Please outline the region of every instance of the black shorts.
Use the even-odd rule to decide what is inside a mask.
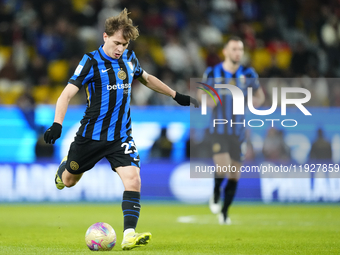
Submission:
[[[244,155],[244,149],[241,147],[244,147],[238,136],[234,135],[218,134],[212,134],[211,137],[211,141],[212,141],[211,145],[213,155],[221,153],[229,153],[230,157],[234,160],[239,162],[243,161]]]
[[[80,174],[93,168],[96,163],[105,157],[110,163],[113,170],[118,167],[123,166],[135,166],[140,167],[140,158],[132,137],[130,136],[126,139],[122,139],[111,141],[100,141],[94,140],[80,136],[76,136],[70,147],[66,164],[66,168],[70,173],[75,174]]]

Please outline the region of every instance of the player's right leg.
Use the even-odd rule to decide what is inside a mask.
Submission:
[[[58,168],[55,179],[55,183],[58,189],[62,189],[66,186],[67,187],[71,187],[75,185],[80,179],[85,171],[90,170],[97,162],[103,158],[106,152],[105,141],[95,141],[91,139],[80,136],[76,136],[74,141],[71,143],[69,151],[68,156],[64,157]]]
[[[217,169],[217,167],[216,168],[216,169],[214,181],[214,188],[213,195],[210,200],[209,203],[209,207],[212,213],[217,214],[221,213],[221,209],[222,209],[220,198],[221,194],[221,185],[223,181],[226,176],[226,173],[221,171],[220,173]],[[225,166],[229,166],[231,163],[231,159],[229,153],[225,152],[221,153],[214,154],[213,159],[216,166]]]
[[[60,164],[56,173],[55,180],[56,187],[60,190],[64,188],[65,186],[67,187],[71,187],[75,185],[80,179],[82,177],[82,173],[80,174],[71,174],[66,168],[67,156],[65,156],[62,160]]]

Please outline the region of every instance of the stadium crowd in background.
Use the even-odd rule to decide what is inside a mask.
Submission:
[[[189,0],[185,1],[173,0],[168,1],[144,0],[135,1],[119,0],[64,0],[58,1],[28,0],[0,1],[0,104],[14,104],[21,95],[30,91],[36,103],[55,103],[58,96],[80,60],[82,52],[95,50],[102,42],[103,20],[118,13],[126,6],[131,13],[131,17],[144,36],[129,46],[139,56],[139,60],[144,69],[157,76],[180,92],[188,91],[190,78],[199,77],[206,67],[220,62],[221,58],[219,54],[221,48],[230,34],[241,36],[245,44],[246,52],[243,62],[254,67],[261,78],[276,77],[302,77],[300,84],[293,84],[281,80],[273,79],[263,82],[267,100],[264,105],[271,105],[270,86],[294,86],[307,87],[315,97],[309,104],[324,106],[340,106],[340,85],[331,83],[323,78],[338,77],[340,73],[340,62],[337,56],[340,51],[340,3],[332,0],[327,1],[315,0],[306,1],[290,0],[285,1],[245,0]],[[174,104],[173,99],[166,100],[137,82],[134,85],[133,104],[140,105]],[[84,103],[84,97],[79,96],[71,102],[75,104]],[[310,78],[316,78],[312,83]],[[317,82],[318,86],[311,86]]]

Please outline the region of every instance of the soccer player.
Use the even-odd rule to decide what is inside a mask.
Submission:
[[[74,140],[71,144],[68,154],[62,161],[56,173],[55,182],[58,189],[74,186],[86,171],[90,170],[100,160],[105,157],[110,163],[113,170],[121,177],[125,190],[123,196],[122,207],[124,218],[124,236],[121,247],[126,250],[145,245],[151,240],[151,233],[147,232],[137,234],[135,230],[140,213],[140,191],[141,187],[140,170],[140,158],[132,136],[130,111],[131,85],[133,79],[137,79],[144,85],[157,92],[172,97],[179,105],[188,106],[192,103],[198,108],[198,102],[194,98],[179,93],[173,90],[157,78],[142,69],[135,54],[132,50],[127,49],[130,40],[134,40],[140,35],[129,16],[125,8],[118,16],[108,18],[105,23],[105,31],[103,35],[104,44],[97,50],[85,54],[57,101],[53,125],[45,131],[44,138],[46,143],[53,144],[61,135],[63,121],[71,98],[84,86],[87,98],[87,107],[79,129]]]
[[[210,211],[215,214],[219,214],[219,223],[228,225],[232,223],[228,215],[228,210],[233,200],[237,187],[238,181],[240,177],[240,168],[242,164],[242,154],[241,146],[245,138],[245,129],[242,123],[245,120],[243,115],[232,115],[233,99],[231,93],[225,93],[226,89],[216,89],[219,95],[223,106],[218,105],[216,108],[215,104],[208,101],[207,103],[214,108],[212,114],[214,119],[224,119],[228,120],[228,125],[216,125],[216,127],[210,130],[211,135],[213,158],[215,164],[219,166],[225,166],[231,170],[233,166],[234,172],[230,171],[226,173],[220,172],[216,172],[215,174],[213,195],[209,202]],[[253,103],[254,107],[260,106],[264,101],[264,94],[258,80],[258,76],[253,68],[242,66],[240,62],[244,53],[244,48],[243,43],[239,37],[231,36],[223,48],[224,61],[212,67],[208,67],[204,74],[203,81],[210,84],[213,88],[215,84],[227,84],[234,85],[241,89],[246,99],[247,97],[247,87],[253,87]],[[221,184],[226,176],[228,181],[224,191],[224,202],[222,207],[220,202]],[[202,94],[202,90],[198,90],[198,94]],[[231,121],[237,124],[230,125]]]

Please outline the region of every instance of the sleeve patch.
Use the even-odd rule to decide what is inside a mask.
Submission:
[[[74,74],[76,75],[80,75],[81,71],[83,68],[83,66],[82,65],[78,65],[76,69]]]
[[[133,66],[132,62],[127,62],[128,65],[133,72],[133,69],[134,71]]]

